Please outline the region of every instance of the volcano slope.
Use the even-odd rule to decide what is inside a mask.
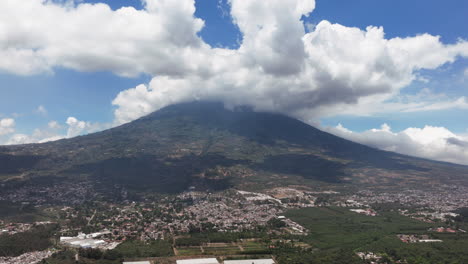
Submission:
[[[85,181],[98,190],[102,191],[113,186],[120,186],[140,192],[173,193],[181,192],[189,188],[201,190],[220,190],[228,188],[251,190],[267,189],[282,186],[300,186],[304,188],[327,188],[331,186],[349,189],[366,187],[391,188],[414,187],[423,188],[441,184],[468,185],[468,167],[416,158],[375,149],[331,135],[295,119],[280,114],[255,112],[242,108],[231,111],[224,108],[222,104],[213,102],[193,102],[169,106],[132,122],[101,132],[53,142],[0,147],[0,179],[5,187],[32,182],[36,184],[48,184],[60,182],[76,182]]]

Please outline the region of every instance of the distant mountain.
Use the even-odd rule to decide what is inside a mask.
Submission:
[[[178,192],[193,188],[203,190],[216,190],[233,187],[245,189],[261,189],[283,186],[321,187],[330,185],[351,188],[366,186],[389,188],[398,188],[411,186],[428,187],[438,184],[468,184],[468,167],[416,158],[375,149],[334,136],[297,120],[280,114],[255,112],[242,108],[233,111],[225,109],[222,104],[210,102],[194,102],[169,106],[130,123],[101,132],[47,143],[0,147],[0,179],[6,184],[30,181],[36,181],[46,185],[49,181],[90,181],[99,189],[104,189],[108,186],[120,186],[139,191]]]

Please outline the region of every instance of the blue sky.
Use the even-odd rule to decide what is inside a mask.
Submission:
[[[57,63],[43,71],[33,72],[16,72],[0,68],[0,119],[14,119],[14,132],[0,134],[0,143],[7,142],[13,134],[31,135],[35,129],[45,129],[50,121],[57,121],[60,125],[57,134],[66,134],[68,127],[65,123],[69,116],[90,124],[98,124],[96,129],[110,127],[116,120],[116,109],[122,108],[120,103],[112,103],[122,91],[136,92],[131,89],[143,84],[150,91],[152,83],[160,76],[165,76],[163,72],[144,70],[131,74],[117,72],[110,66],[89,69],[84,66],[75,66],[75,61],[56,63],[55,58],[48,64]],[[447,1],[423,0],[406,1],[402,0],[383,1],[367,0],[344,1],[340,0],[317,0],[313,12],[301,17],[306,33],[314,31],[316,26],[324,19],[348,28],[356,27],[365,32],[368,26],[384,27],[385,39],[413,37],[426,33],[435,36],[440,36],[440,43],[447,46],[468,38],[466,27],[468,23],[468,2],[451,0]],[[300,116],[305,120],[323,127],[334,127],[341,124],[348,129],[357,133],[379,127],[386,122],[395,133],[411,127],[422,128],[426,126],[441,127],[461,136],[468,134],[468,109],[463,107],[444,107],[421,111],[377,111],[373,109],[367,114],[357,114],[352,111],[339,111],[328,105],[317,115],[308,113]],[[397,102],[401,100],[414,100],[432,104],[454,101],[468,95],[468,59],[460,56],[455,56],[452,63],[440,63],[435,67],[423,66],[409,72],[415,79],[402,87],[392,88],[392,95],[374,107],[386,107],[388,102]],[[224,0],[196,0],[194,16],[203,20],[205,24],[201,31],[194,30],[203,42],[214,48],[237,51],[243,45],[245,32],[232,22],[231,5]],[[69,8],[78,8],[81,3],[106,3],[114,11],[126,6],[131,6],[140,11],[145,12],[145,5],[139,0],[84,0]],[[183,21],[179,21],[182,29],[193,30]],[[240,16],[236,19],[252,22],[247,13],[246,18]],[[178,29],[178,21],[171,21],[169,17],[174,29]],[[292,115],[298,115],[305,109],[297,109]],[[48,47],[32,47],[33,52]],[[263,103],[258,103],[258,109],[264,109]],[[79,133],[87,133],[95,130],[83,130]],[[289,42],[289,39],[281,39],[280,42]],[[250,52],[246,43],[245,52]],[[148,109],[158,109],[151,105]],[[64,2],[56,1],[57,6]],[[238,8],[242,8],[242,4],[238,4]],[[40,112],[39,107],[46,110]],[[153,46],[158,50],[157,43]],[[353,46],[347,52],[352,52]],[[282,73],[277,73],[280,79]]]

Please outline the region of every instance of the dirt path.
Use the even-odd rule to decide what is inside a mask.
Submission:
[[[90,225],[90,223],[94,218],[96,214],[97,210],[96,208],[93,214],[89,220],[87,224],[88,225]]]
[[[245,250],[242,245],[239,244],[238,246],[240,250],[241,251],[245,251]]]

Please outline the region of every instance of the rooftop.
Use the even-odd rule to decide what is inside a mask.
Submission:
[[[199,259],[193,259],[177,260],[177,264],[219,264],[218,260],[215,258],[201,258]]]
[[[249,259],[247,260],[228,260],[224,261],[224,264],[275,264],[275,262],[271,259]]]

